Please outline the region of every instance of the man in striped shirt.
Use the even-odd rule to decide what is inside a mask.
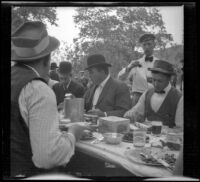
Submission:
[[[68,132],[61,132],[59,129],[59,115],[57,109],[56,98],[54,92],[46,83],[45,79],[49,71],[50,63],[50,55],[59,45],[59,41],[55,38],[48,35],[45,25],[41,22],[35,21],[37,22],[27,22],[20,26],[12,35],[12,49],[11,60],[16,63],[11,69],[11,119],[10,142],[10,150],[11,156],[10,164],[11,169],[10,173],[11,177],[15,177],[19,175],[28,176],[35,174],[60,166],[64,166],[67,164],[74,153],[75,143],[82,135],[85,127],[78,125],[74,125],[68,128]]]

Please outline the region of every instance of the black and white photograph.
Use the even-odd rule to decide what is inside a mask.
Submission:
[[[191,130],[185,125],[184,109],[185,99],[184,62],[188,60],[185,55],[185,28],[184,4],[178,3],[174,5],[147,3],[80,3],[69,4],[28,2],[27,3],[15,2],[5,3],[10,9],[10,58],[6,58],[10,68],[10,112],[10,119],[7,131],[3,128],[3,139],[7,133],[9,137],[9,154],[5,157],[4,165],[8,165],[9,171],[3,173],[5,179],[53,180],[122,180],[143,181],[166,180],[183,181],[192,180],[197,181],[199,175],[188,174],[186,168],[190,168],[187,156],[185,141],[191,136],[184,133]],[[3,140],[4,155],[6,145]],[[192,142],[190,148],[194,147]]]

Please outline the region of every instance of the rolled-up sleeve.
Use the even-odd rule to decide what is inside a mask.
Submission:
[[[145,106],[145,102],[146,90],[141,96],[138,101],[136,105],[134,106],[124,114],[124,118],[125,117],[131,118],[134,122],[136,120],[137,114],[143,115],[144,117]]]
[[[60,132],[59,127],[59,116],[57,111],[56,98],[54,92],[43,82],[34,80],[28,84],[22,90],[20,94],[19,100],[19,104],[21,113],[24,120],[28,126],[29,130],[30,140],[32,151],[32,160],[35,165],[40,168],[46,168],[44,169],[52,168],[58,166],[64,166],[67,164],[74,153],[75,141],[75,137],[71,134],[64,133]]]

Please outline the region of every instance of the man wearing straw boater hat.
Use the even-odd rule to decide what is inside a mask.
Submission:
[[[154,49],[156,45],[155,41],[156,37],[152,34],[148,33],[143,35],[139,38],[139,42],[144,52],[144,56],[140,59],[131,61],[129,65],[121,70],[118,74],[118,78],[123,81],[128,80],[132,81],[131,82],[132,106],[134,106],[138,101],[140,97],[145,90],[152,86],[152,77],[151,72],[147,69],[153,67],[154,60],[159,59],[154,56]]]
[[[100,116],[117,116],[122,117],[127,110],[131,108],[130,94],[127,85],[121,81],[115,80],[110,76],[108,67],[111,67],[111,65],[107,63],[106,64],[105,58],[103,55],[99,54],[93,54],[95,55],[90,55],[87,60],[87,66],[86,70],[88,70],[89,74],[90,77],[93,83],[93,86],[89,88],[86,92],[84,97],[85,99],[85,106],[86,112]]]
[[[59,117],[57,109],[56,98],[52,90],[46,83],[45,79],[49,71],[51,52],[55,50],[59,45],[59,41],[55,38],[48,35],[45,25],[42,22],[36,21],[34,22],[27,22],[21,25],[12,35],[12,51],[11,60],[16,63],[11,69],[11,108],[10,153],[10,173],[11,177],[19,176],[28,176],[48,170],[58,166],[64,166],[67,164],[74,153],[74,149],[75,141],[81,137],[82,133],[85,128],[79,125],[75,125],[69,128],[68,132],[62,133],[59,129]]]
[[[133,108],[126,112],[124,116],[130,118],[134,121],[139,121],[142,117],[144,122],[145,118],[146,120],[151,121],[162,121],[163,125],[166,125],[170,127],[178,126],[183,127],[183,102],[182,95],[179,90],[171,86],[170,81],[171,77],[174,73],[172,64],[162,60],[155,60],[153,68],[148,69],[152,72],[152,74],[153,84],[154,88],[151,88],[144,92],[138,102]]]

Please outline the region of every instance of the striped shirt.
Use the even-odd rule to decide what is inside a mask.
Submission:
[[[19,104],[20,112],[25,122],[29,129],[30,140],[32,151],[32,160],[36,167],[41,168],[47,169],[59,166],[64,166],[67,164],[74,153],[75,142],[75,138],[73,134],[65,132],[61,132],[59,129],[59,115],[57,109],[56,98],[54,93],[52,89],[47,85],[43,82],[38,80],[33,80],[26,85],[22,90],[19,97]]]

